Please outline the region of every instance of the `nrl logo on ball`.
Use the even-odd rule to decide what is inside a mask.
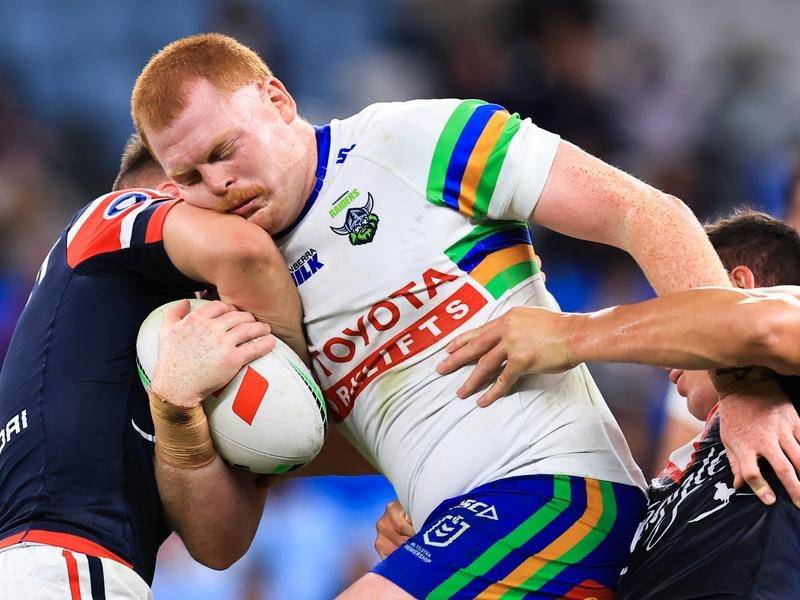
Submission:
[[[370,192],[368,195],[368,202],[362,207],[348,208],[346,214],[344,225],[340,227],[331,227],[331,230],[338,235],[347,235],[349,240],[352,245],[359,245],[370,243],[373,239],[377,230],[379,219],[377,215],[372,212],[374,204],[374,200]]]

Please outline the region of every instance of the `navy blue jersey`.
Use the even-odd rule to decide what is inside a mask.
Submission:
[[[158,496],[153,467],[154,440],[148,400],[136,372],[135,343],[140,323],[157,306],[188,295],[203,286],[181,274],[168,258],[162,240],[162,226],[168,210],[177,202],[151,190],[137,189],[106,194],[78,212],[45,258],[30,298],[18,322],[0,378],[0,539],[29,530],[70,534],[96,543],[130,564],[149,583],[153,578],[156,550],[169,533]]]
[[[617,590],[618,600],[681,600],[720,599],[765,600],[797,598],[800,588],[800,513],[768,465],[760,463],[762,471],[777,495],[776,503],[769,507],[763,505],[748,487],[733,490],[733,475],[719,432],[719,416],[713,410],[703,433],[689,448],[689,464],[684,468],[678,465],[677,452],[664,473],[652,482],[647,514],[639,528],[628,564]],[[779,376],[779,383],[797,408],[800,398],[800,378]]]

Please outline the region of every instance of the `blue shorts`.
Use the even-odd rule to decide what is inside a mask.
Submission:
[[[456,598],[528,598],[611,599],[621,570],[626,564],[631,540],[644,513],[646,501],[643,493],[636,487],[566,475],[535,475],[503,479],[481,486],[462,496],[444,501],[434,510],[416,535],[375,567],[373,572],[386,578],[417,598],[435,599]]]

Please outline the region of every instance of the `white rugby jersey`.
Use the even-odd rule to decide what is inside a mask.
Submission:
[[[455,336],[499,316],[514,306],[557,307],[537,268],[527,221],[542,191],[560,139],[496,105],[473,100],[420,100],[372,105],[353,117],[317,129],[319,160],[316,187],[296,222],[275,238],[292,272],[302,300],[313,365],[327,400],[330,414],[355,446],[388,477],[417,527],[441,501],[502,477],[559,473],[597,478],[646,488],[645,482],[614,419],[584,364],[564,374],[525,377],[510,395],[483,409],[476,407],[476,397],[460,400],[455,394],[473,366],[443,377],[434,368],[446,356],[445,345]]]

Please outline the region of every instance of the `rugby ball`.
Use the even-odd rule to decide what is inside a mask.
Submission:
[[[248,364],[224,387],[203,402],[213,443],[218,453],[229,463],[255,473],[266,474],[278,474],[299,468],[314,458],[322,447],[327,426],[327,414],[322,394],[311,373],[294,351],[277,337],[276,346],[270,353]],[[147,390],[156,364],[158,349],[158,338],[166,310],[176,302],[171,302],[154,310],[141,325],[137,340],[137,366],[141,380]],[[190,300],[192,311],[208,301],[203,300]]]

